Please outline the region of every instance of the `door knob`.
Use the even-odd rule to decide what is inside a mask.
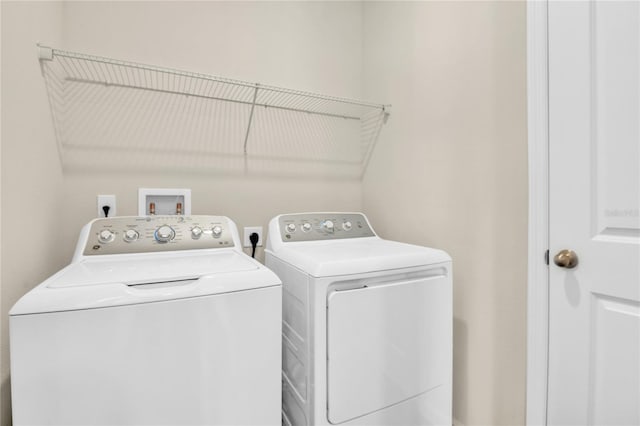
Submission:
[[[574,251],[565,249],[558,252],[553,258],[555,265],[565,268],[570,269],[575,268],[578,264],[578,256]]]

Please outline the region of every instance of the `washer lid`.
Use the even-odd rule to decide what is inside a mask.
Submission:
[[[129,285],[154,284],[160,282],[195,279],[205,275],[230,273],[255,270],[259,268],[258,264],[249,257],[232,250],[219,250],[199,251],[188,253],[171,253],[110,256],[84,260],[66,267],[63,273],[57,274],[46,282],[47,288],[60,288],[97,285],[113,283],[123,283]]]
[[[19,315],[69,311],[158,302],[163,302],[280,286],[281,282],[274,273],[253,259],[232,249],[216,250],[207,251],[201,250],[194,253],[163,253],[127,255],[113,255],[103,258],[88,259],[69,265],[23,296],[11,309],[10,316]]]
[[[379,237],[362,238],[327,241],[289,243],[271,253],[276,257],[294,266],[315,277],[323,277],[354,274],[422,266],[451,261],[449,255],[441,250],[380,239]]]

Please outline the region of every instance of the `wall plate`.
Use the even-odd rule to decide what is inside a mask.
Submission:
[[[159,215],[191,215],[191,189],[160,188],[139,188],[138,193],[138,216]]]
[[[262,226],[255,226],[251,227],[244,227],[243,243],[243,247],[252,247],[249,236],[253,233],[257,233],[259,237],[257,247],[263,246],[263,230]]]
[[[97,217],[102,218],[106,217],[103,209],[104,205],[109,207],[109,217],[113,217],[117,215],[116,206],[116,195],[97,195]]]

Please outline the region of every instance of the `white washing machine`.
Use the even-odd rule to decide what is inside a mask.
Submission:
[[[10,311],[11,387],[14,425],[278,425],[281,421],[281,282],[275,274],[243,253],[236,225],[224,216],[153,216],[149,217],[121,217],[94,220],[83,228],[72,263],[22,297]]]
[[[384,240],[377,236],[362,213],[305,213],[279,215],[270,222],[265,264],[283,280],[283,423],[287,425],[452,425],[452,265],[450,257],[444,251]]]

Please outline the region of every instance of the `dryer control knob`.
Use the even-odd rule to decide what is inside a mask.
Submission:
[[[192,228],[191,233],[193,239],[199,239],[201,236],[203,232],[203,231],[200,227],[196,226]]]
[[[350,221],[347,221],[342,224],[342,226],[343,230],[348,231],[352,229],[352,225]]]
[[[322,225],[323,228],[329,233],[333,233],[334,231],[334,223],[330,220],[325,220]]]
[[[127,242],[132,242],[136,241],[139,237],[139,233],[133,229],[129,229],[124,232],[123,239]]]
[[[115,233],[110,230],[104,229],[106,230],[103,230],[99,233],[98,238],[99,242],[106,244],[112,242],[115,238]]]
[[[222,227],[217,225],[212,228],[212,234],[214,238],[218,238],[221,236],[222,232]]]
[[[292,233],[296,231],[296,225],[293,223],[288,223],[286,227],[287,232]]]
[[[162,243],[166,243],[172,240],[175,236],[175,231],[170,226],[166,225],[161,225],[163,226],[158,227],[155,232],[155,238],[158,242]]]
[[[304,224],[303,222],[302,228],[303,232],[307,232],[311,231],[312,227],[312,225],[310,223],[306,222]]]

